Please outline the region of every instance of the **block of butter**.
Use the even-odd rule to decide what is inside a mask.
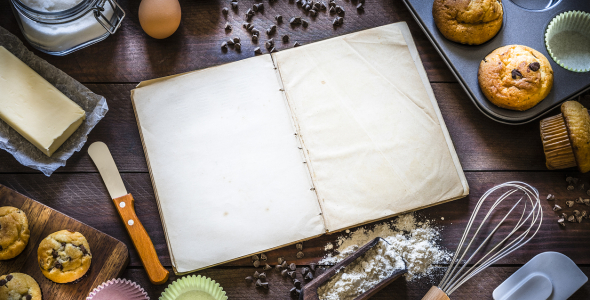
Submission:
[[[0,46],[0,118],[48,156],[52,155],[82,123],[86,116],[83,109],[67,97],[28,66],[3,47]]]

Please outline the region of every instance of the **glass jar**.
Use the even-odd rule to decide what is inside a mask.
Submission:
[[[53,55],[63,56],[103,40],[116,32],[126,14],[115,0],[84,0],[70,8],[58,11],[43,11],[34,9],[26,5],[26,0],[11,0],[13,11],[24,36],[31,45],[41,51]]]

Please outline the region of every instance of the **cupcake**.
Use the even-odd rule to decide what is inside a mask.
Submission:
[[[491,39],[498,33],[502,26],[503,20],[503,8],[501,0],[434,0],[432,12],[435,23],[440,32],[448,39],[455,42],[471,45],[479,45]]]
[[[568,168],[577,166],[580,172],[584,173],[590,171],[590,117],[586,108],[576,101],[567,101],[561,105],[561,114],[541,120],[540,125],[542,142],[546,159],[546,167],[551,170]]]
[[[551,91],[553,84],[553,71],[549,62],[545,56],[536,50],[526,46],[518,45],[508,45],[496,49],[489,54],[481,61],[478,73],[478,79],[479,85],[483,93],[490,102],[499,107],[512,110],[523,111],[531,108],[536,105],[546,97]]]
[[[0,276],[0,299],[4,299],[11,300],[9,299],[38,300],[42,300],[42,294],[39,286],[37,282],[30,276],[26,274],[20,273],[11,273],[11,274]]]
[[[578,11],[570,11],[559,14],[552,20],[547,28],[545,35],[545,42],[548,52],[553,60],[562,67],[573,72],[586,72],[590,71],[590,13]]]
[[[182,300],[197,299],[220,300],[227,300],[228,298],[220,285],[213,280],[207,277],[191,275],[177,280],[169,285],[162,294],[159,300]]]
[[[134,282],[124,279],[113,279],[103,283],[92,291],[85,300],[148,300],[150,299],[144,289]]]
[[[84,276],[90,267],[92,256],[89,245],[85,237],[80,233],[67,230],[62,230],[51,234],[41,241],[38,250],[38,259],[39,265],[44,276],[57,283],[67,283],[72,282]]]
[[[6,206],[4,207],[0,207],[0,260],[6,260],[14,258],[24,250],[29,240],[30,234],[27,217],[23,211],[14,207]]]

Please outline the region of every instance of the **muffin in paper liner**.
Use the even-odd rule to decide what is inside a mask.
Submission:
[[[568,70],[576,72],[586,72],[590,71],[590,13],[579,11],[568,11],[558,15],[550,22],[545,33],[545,42],[548,52],[554,61],[562,67]]]
[[[103,283],[92,291],[85,300],[149,300],[150,298],[141,286],[134,282],[130,281],[126,279],[113,279]]]
[[[568,168],[577,166],[580,172],[585,173],[590,171],[590,116],[586,108],[576,101],[567,101],[562,104],[561,109],[561,114],[543,119],[540,123],[541,136],[545,155],[547,168],[551,170]]]
[[[210,278],[199,275],[198,276],[192,275],[177,280],[169,285],[162,294],[159,300],[188,300],[192,299],[215,300],[227,300],[228,298],[220,285]]]

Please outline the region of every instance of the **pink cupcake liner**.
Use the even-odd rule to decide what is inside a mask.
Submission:
[[[88,296],[85,300],[149,300],[150,298],[141,286],[134,282],[130,281],[126,279],[113,279],[103,283],[93,290]]]

